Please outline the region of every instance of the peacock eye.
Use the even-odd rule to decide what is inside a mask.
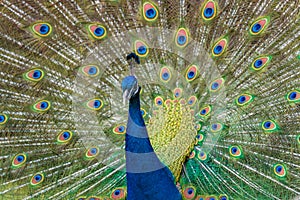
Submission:
[[[95,99],[92,99],[88,101],[87,100],[86,106],[88,109],[96,111],[100,110],[103,106],[103,104],[102,100],[98,98],[93,98]]]
[[[251,70],[252,69],[256,71],[262,70],[264,68],[269,64],[272,58],[271,56],[262,56],[257,58],[252,62],[251,66]]]
[[[106,29],[103,25],[99,24],[89,24],[87,28],[90,36],[92,36],[90,37],[97,40],[104,39],[102,38],[106,37],[107,33]]]
[[[92,147],[88,149],[87,150],[85,154],[85,160],[91,160],[98,156],[99,154],[99,148],[95,147]]]
[[[200,144],[204,141],[205,137],[202,133],[200,133],[196,136],[198,144]]]
[[[193,199],[195,197],[196,193],[196,190],[193,186],[189,186],[185,188],[183,192],[183,195],[185,199]]]
[[[44,112],[50,109],[51,107],[51,102],[46,100],[42,100],[37,102],[32,106],[33,111],[38,112]]]
[[[253,97],[254,98],[252,95],[248,94],[241,94],[243,95],[239,95],[236,99],[235,101],[238,106],[243,106],[248,104],[253,101]]]
[[[224,194],[223,194],[219,196],[219,200],[228,200],[228,196]]]
[[[141,108],[141,110],[140,111],[142,116],[145,117],[146,117],[147,113],[145,109]]]
[[[267,120],[263,122],[262,125],[262,129],[267,132],[269,132],[276,131],[278,128],[278,126],[275,121],[271,120]]]
[[[101,200],[103,199],[97,196],[91,196],[87,199],[90,200]]]
[[[209,115],[211,111],[211,106],[207,105],[201,108],[199,113],[200,117],[205,117]]]
[[[187,69],[185,77],[188,82],[190,82],[194,80],[195,80],[196,76],[197,78],[198,72],[197,67],[196,65],[192,65]]]
[[[274,172],[274,173],[277,177],[282,178],[286,176],[287,175],[287,171],[286,167],[282,164],[275,164],[273,168]]]
[[[176,34],[176,45],[180,47],[185,47],[187,45],[188,41],[188,33],[187,29],[183,28],[179,28]]]
[[[39,37],[45,37],[49,36],[52,32],[52,26],[48,23],[42,22],[40,23],[36,23],[31,26],[31,29],[34,34]]]
[[[194,158],[196,154],[195,151],[196,150],[192,150],[189,156],[189,160],[190,159]]]
[[[212,53],[213,57],[217,57],[222,55],[225,51],[227,48],[228,42],[227,38],[222,38],[218,40],[214,45],[212,49]]]
[[[169,80],[171,79],[171,73],[169,68],[167,67],[162,67],[160,73],[160,80],[166,83],[170,81]]]
[[[209,87],[210,91],[211,92],[215,92],[219,90],[224,83],[224,79],[223,78],[219,78],[221,79],[218,79],[214,81],[210,84],[210,89]]]
[[[198,152],[198,159],[201,161],[206,161],[207,159],[207,153],[203,151],[199,151],[201,152]]]
[[[223,128],[223,124],[219,123],[215,123],[211,124],[210,129],[212,133],[213,131],[213,133],[221,131]]]
[[[57,143],[60,144],[65,144],[69,142],[72,138],[74,134],[72,131],[68,130],[64,130],[60,132],[57,137]]]
[[[23,74],[23,77],[27,80],[36,82],[42,80],[45,74],[43,70],[39,69],[33,69]]]
[[[8,115],[1,113],[0,114],[0,126],[6,124],[9,118]]]
[[[111,193],[111,198],[114,199],[123,199],[125,196],[125,192],[124,188],[118,188],[114,189]]]
[[[202,8],[201,15],[202,19],[205,21],[210,21],[215,18],[215,17],[217,13],[217,5],[215,1],[211,0],[207,1],[206,2]]]
[[[197,97],[196,96],[192,96],[190,97],[189,98],[187,104],[192,107],[193,106],[195,105],[197,101]]]
[[[154,101],[155,105],[159,107],[163,105],[164,101],[162,97],[160,96],[159,96],[155,98]]]
[[[175,88],[173,92],[174,97],[177,99],[181,98],[182,96],[182,89],[180,88]]]
[[[33,176],[32,177],[30,183],[32,186],[36,186],[40,184],[44,181],[44,174],[42,173],[38,173]]]
[[[295,103],[300,102],[300,92],[298,90],[294,90],[290,92],[287,94],[287,100],[291,103]]]
[[[113,132],[116,134],[125,134],[126,132],[126,126],[124,125],[118,125],[113,128]]]
[[[155,5],[149,2],[145,2],[143,5],[143,16],[146,21],[153,22],[157,19],[158,15],[158,10]]]
[[[266,28],[270,21],[270,18],[268,17],[261,17],[257,19],[250,25],[250,27],[249,31],[250,35],[255,36],[256,36],[262,33]]]
[[[140,40],[136,40],[135,43],[135,51],[138,56],[142,57],[146,57],[148,54],[149,53],[148,46],[146,43]]]
[[[98,66],[94,65],[86,65],[88,66],[84,66],[80,68],[80,71],[85,75],[89,77],[94,77],[98,75],[99,75],[100,71]]]
[[[18,154],[13,158],[12,163],[12,168],[15,169],[19,168],[25,165],[25,164],[27,160],[27,155],[25,153],[22,153]]]
[[[242,149],[240,146],[233,145],[229,147],[229,153],[231,157],[236,158],[241,158],[243,154]]]
[[[195,200],[205,200],[205,196],[199,195],[198,195]]]

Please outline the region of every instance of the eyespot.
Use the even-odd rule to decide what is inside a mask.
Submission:
[[[241,94],[243,95],[239,95],[236,99],[235,101],[238,106],[243,106],[248,104],[253,101],[254,97],[252,95],[246,94]]]
[[[207,154],[205,152],[201,151],[199,152],[198,153],[198,157],[200,161],[206,161],[207,159]]]
[[[196,96],[193,96],[189,97],[187,104],[191,107],[195,105],[197,101],[197,97]]]
[[[149,2],[145,2],[143,5],[143,16],[146,21],[153,22],[157,19],[158,15],[158,10],[155,5]]]
[[[206,2],[202,8],[201,13],[202,19],[207,22],[213,20],[215,17],[217,13],[217,5],[215,1],[211,0],[207,1]]]
[[[88,197],[88,200],[103,200],[99,197],[95,196],[92,196]]]
[[[126,126],[124,125],[118,125],[113,128],[113,132],[116,134],[125,134],[126,132]]]
[[[221,131],[223,128],[224,127],[223,124],[219,123],[213,123],[212,125],[211,123],[210,129],[212,133],[213,131],[213,133]]]
[[[192,65],[187,69],[185,77],[188,82],[191,82],[192,81],[197,77],[198,73],[197,66],[193,65]]]
[[[111,198],[114,199],[121,199],[125,198],[126,194],[125,196],[125,190],[122,188],[117,188],[113,190],[111,194]]]
[[[94,39],[99,40],[104,38],[105,36],[106,38],[107,33],[106,29],[103,25],[97,24],[92,24],[88,25],[88,28],[89,34],[93,40]]]
[[[92,99],[87,102],[86,105],[88,109],[96,111],[100,110],[103,106],[103,103],[101,99],[97,98],[93,99]]]
[[[210,84],[210,92],[217,92],[222,87],[224,83],[224,79],[223,78],[219,78],[221,79],[218,79],[214,81]]]
[[[15,169],[19,168],[25,165],[25,164],[27,160],[27,155],[25,153],[22,153],[18,154],[13,158],[12,163],[12,168]]]
[[[206,197],[205,200],[217,200],[217,197],[213,195],[210,195]]]
[[[32,186],[36,186],[40,184],[44,181],[44,174],[42,173],[38,173],[33,176],[32,177],[30,181],[30,185]]]
[[[86,197],[85,196],[81,196],[76,199],[78,200],[86,200]]]
[[[256,71],[262,70],[265,67],[269,64],[272,58],[272,56],[262,56],[257,58],[252,62],[251,66],[251,70],[252,69]]]
[[[196,137],[198,144],[200,143],[201,144],[204,140],[205,136],[201,133],[199,133],[199,135],[198,133]]]
[[[149,52],[148,47],[145,42],[144,42],[140,40],[136,40],[135,43],[135,51],[137,55],[141,57],[145,57],[147,56]]]
[[[159,107],[163,105],[164,101],[162,97],[158,96],[159,97],[156,97],[154,101],[156,106],[158,106]]]
[[[5,113],[0,113],[0,126],[6,124],[9,118],[8,115],[4,114]]]
[[[37,36],[41,37],[45,37],[49,36],[52,32],[52,26],[48,23],[43,22],[39,23],[36,23],[33,25],[31,27],[32,32]]]
[[[300,102],[300,91],[296,90],[292,90],[294,91],[289,92],[286,97],[289,102],[292,103],[296,103]]]
[[[160,72],[160,77],[161,81],[166,82],[168,82],[171,78],[171,73],[169,68],[167,67],[163,67]]]
[[[249,34],[253,36],[256,36],[260,34],[265,30],[268,25],[270,21],[270,17],[261,17],[257,19],[250,25]]]
[[[195,126],[195,129],[198,131],[200,131],[202,127],[203,126],[199,123],[198,122]]]
[[[165,103],[166,106],[170,106],[172,104],[172,100],[171,99],[167,99],[165,102]]]
[[[281,178],[285,177],[287,175],[287,171],[286,167],[282,164],[275,164],[273,168],[275,175]]]
[[[191,151],[190,156],[189,154],[189,159],[191,159],[195,157],[195,150]]]
[[[224,37],[220,39],[215,43],[215,44],[212,49],[212,56],[214,57],[218,57],[222,55],[225,51],[227,49],[228,43],[228,39]]]
[[[84,66],[80,68],[81,72],[85,75],[89,77],[95,77],[99,75],[100,71],[98,66],[94,65],[86,65],[88,66]]]
[[[36,112],[44,112],[48,111],[51,107],[51,102],[46,100],[42,100],[37,102],[32,106],[32,110]]]
[[[207,105],[201,108],[199,113],[200,117],[205,117],[209,115],[211,111],[211,106]]]
[[[92,160],[99,155],[99,148],[95,147],[92,147],[88,149],[87,150],[85,154],[85,160]]]
[[[262,125],[262,129],[267,132],[270,132],[278,130],[278,126],[275,121],[271,120],[267,120],[263,122]]]
[[[188,33],[187,29],[183,28],[179,28],[176,34],[176,45],[180,47],[185,47],[188,43]]]
[[[177,98],[177,99],[182,97],[182,89],[180,88],[175,88],[173,92],[174,97]]]
[[[196,190],[193,186],[189,186],[185,188],[183,192],[183,195],[185,199],[193,199],[195,197],[196,193]]]
[[[72,131],[66,130],[64,130],[60,132],[57,137],[57,143],[60,144],[65,144],[69,142],[72,138],[74,134]]]
[[[23,74],[23,77],[27,80],[36,82],[42,80],[45,74],[43,70],[39,69],[35,68],[37,69],[32,69],[29,71]]]
[[[234,158],[241,158],[243,154],[242,153],[242,148],[239,146],[233,145],[229,147],[229,152],[230,156],[232,156]]]
[[[141,108],[140,111],[141,111],[141,115],[144,117],[146,117],[147,113],[145,109]]]
[[[184,99],[180,99],[179,103],[182,105],[185,105],[186,104],[186,100]]]
[[[199,195],[194,199],[197,200],[205,200],[205,196],[201,195]]]
[[[222,194],[219,196],[219,200],[228,200],[228,196],[224,194]]]

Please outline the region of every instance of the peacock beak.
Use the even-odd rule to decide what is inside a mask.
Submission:
[[[126,105],[126,101],[129,100],[130,96],[129,98],[129,90],[127,89],[123,91],[123,104]]]

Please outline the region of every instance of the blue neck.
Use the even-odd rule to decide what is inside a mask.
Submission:
[[[126,144],[125,146],[127,151],[135,153],[143,153],[154,152],[150,142],[145,124],[143,117],[140,110],[140,97],[139,99],[140,88],[139,91],[132,97],[131,98],[129,102],[129,111],[127,127],[126,136]],[[128,142],[133,142],[136,144],[134,145],[129,145],[130,143]]]
[[[126,159],[126,168],[127,190],[127,200],[161,200],[165,199],[180,200],[181,196],[175,185],[173,176],[169,169],[163,164],[162,164],[152,148],[148,135],[143,117],[140,110],[140,104],[139,91],[130,99],[129,106],[129,113],[127,125],[125,141]]]

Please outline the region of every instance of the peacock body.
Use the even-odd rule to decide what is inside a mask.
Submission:
[[[188,199],[192,200],[261,199],[297,199],[300,195],[300,52],[299,0],[195,0],[191,1],[177,0],[137,0],[43,1],[16,1],[2,0],[0,4],[0,130],[0,199],[103,199]],[[140,91],[133,84],[123,98],[132,93],[129,104],[123,102],[122,93],[126,87],[120,82],[127,79],[129,74],[134,74],[133,82],[138,81]],[[138,57],[137,64],[130,64],[125,57],[133,51]]]

